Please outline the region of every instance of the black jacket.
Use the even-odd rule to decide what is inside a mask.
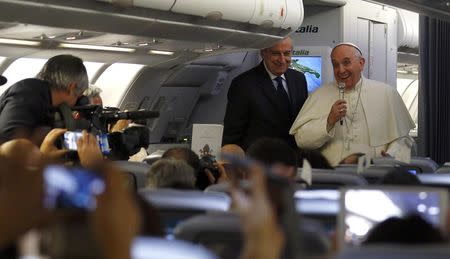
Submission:
[[[236,77],[232,82],[228,92],[228,100],[224,122],[223,145],[228,144],[236,144],[240,146],[245,150],[256,140],[263,137],[279,138],[284,140],[294,148],[297,148],[294,138],[289,135],[289,130],[306,99],[308,95],[306,80],[304,74],[292,69],[288,69],[284,74],[287,84],[289,93],[291,114],[284,112],[283,105],[276,96],[276,91],[273,83],[262,62],[258,66]]]
[[[51,127],[53,123],[53,112],[51,95],[50,90],[50,86],[47,82],[37,79],[30,78],[19,81],[6,90],[0,98],[0,142],[7,141],[16,137],[16,136],[25,137],[30,136],[37,129],[43,127]]]

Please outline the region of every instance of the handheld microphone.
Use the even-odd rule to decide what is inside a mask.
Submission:
[[[342,99],[340,100],[344,99],[344,93],[345,87],[345,83],[341,82],[338,83],[339,93],[339,99]],[[343,125],[343,120],[341,117],[340,121],[340,125]]]

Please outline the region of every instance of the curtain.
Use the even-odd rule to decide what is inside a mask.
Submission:
[[[450,161],[450,22],[437,19],[421,15],[419,21],[419,52],[420,56],[419,71],[419,138],[418,147],[419,155],[431,157],[434,160],[439,163]]]

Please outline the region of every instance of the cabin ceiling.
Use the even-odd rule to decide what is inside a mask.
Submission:
[[[376,0],[376,2],[382,3],[404,9],[408,10],[432,17],[445,20],[450,21],[450,0]]]
[[[234,22],[221,20],[217,21],[210,20],[200,17],[150,9],[132,7],[122,8],[106,3],[93,0],[79,0],[75,1],[53,0],[28,1],[24,0],[0,0],[0,38],[8,38],[26,40],[36,40],[41,42],[40,47],[19,47],[11,45],[1,45],[0,55],[12,57],[16,54],[25,53],[29,56],[52,56],[59,52],[69,52],[79,56],[86,60],[99,57],[104,62],[131,62],[154,66],[169,66],[198,57],[233,52],[237,49],[254,49],[269,45],[287,35],[289,31],[284,29],[266,28],[246,23]],[[108,56],[101,51],[90,51],[58,48],[60,43],[66,43],[87,44],[99,46],[113,46],[137,49],[134,53],[120,53],[108,52]],[[176,52],[171,56],[163,56],[149,55],[148,51],[153,49]],[[101,53],[96,55],[91,52]]]

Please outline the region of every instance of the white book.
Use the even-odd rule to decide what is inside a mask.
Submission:
[[[210,155],[216,157],[220,151],[222,142],[223,129],[223,125],[217,124],[193,124],[192,137],[191,148],[195,153],[201,157],[205,155]]]

